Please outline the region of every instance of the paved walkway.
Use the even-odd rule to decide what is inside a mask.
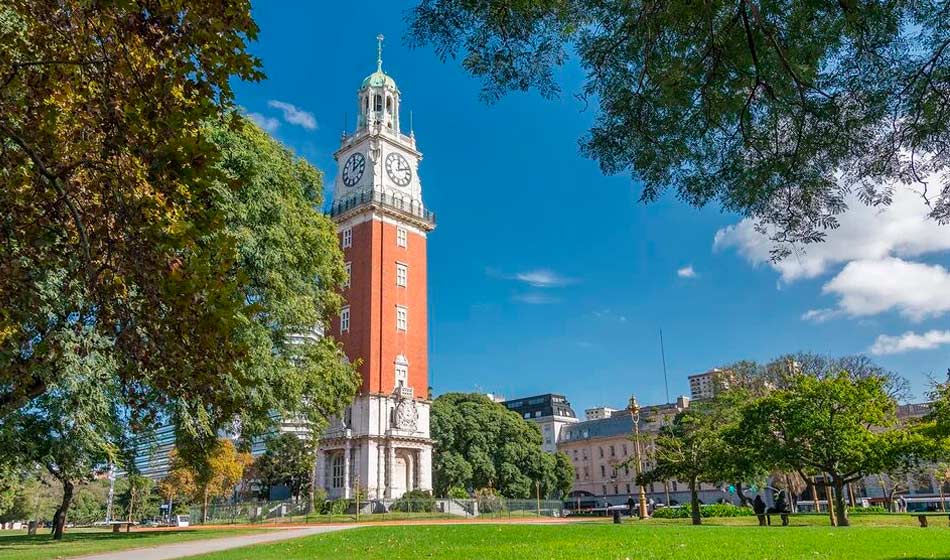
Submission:
[[[268,543],[318,534],[333,532],[354,527],[354,525],[328,525],[289,529],[275,529],[264,533],[227,537],[219,537],[201,541],[195,541],[157,546],[149,548],[130,549],[119,551],[78,557],[73,560],[126,560],[130,558],[137,560],[167,560],[259,544]]]

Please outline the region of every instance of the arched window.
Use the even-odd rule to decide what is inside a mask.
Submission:
[[[377,94],[374,97],[374,111],[379,112],[381,112],[383,107],[383,100],[381,95]]]
[[[369,104],[369,100],[368,96],[367,96],[363,98],[364,102],[363,104],[364,112],[368,111]]]
[[[332,459],[331,468],[331,486],[334,488],[343,488],[344,478],[344,456],[343,452],[335,454]]]
[[[386,108],[387,112],[392,112],[392,97],[387,95],[386,100]]]

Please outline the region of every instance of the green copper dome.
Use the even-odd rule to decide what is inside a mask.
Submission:
[[[379,68],[377,71],[371,74],[364,79],[361,85],[361,89],[368,87],[382,87],[387,86],[397,90],[396,82],[391,77],[387,75]]]

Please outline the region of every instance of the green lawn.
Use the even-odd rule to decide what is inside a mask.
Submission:
[[[41,560],[70,557],[102,552],[154,546],[164,544],[259,532],[253,529],[232,529],[222,530],[199,530],[145,531],[114,534],[110,531],[98,530],[67,530],[62,541],[55,541],[46,533],[28,537],[25,531],[0,531],[0,560]]]
[[[196,557],[205,560],[277,560],[358,558],[362,560],[476,559],[480,560],[503,559],[706,559],[727,560],[858,559],[862,560],[950,558],[950,529],[943,527],[917,528],[913,527],[861,526],[837,529],[815,526],[779,527],[765,528],[719,524],[696,527],[675,523],[631,522],[620,526],[603,523],[583,523],[567,525],[454,525],[368,527]]]

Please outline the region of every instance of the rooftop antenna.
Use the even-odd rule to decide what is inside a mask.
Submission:
[[[666,402],[669,403],[670,401],[668,381],[666,361],[665,358],[665,350],[664,346],[662,329],[659,329],[659,334],[661,349],[661,353],[663,368],[665,388]]]
[[[414,135],[413,124],[413,113],[411,109],[410,110],[410,116],[409,114],[410,122],[410,135]]]
[[[382,45],[384,38],[383,34],[378,34],[376,38],[377,38],[378,45],[377,68],[377,72],[382,72]]]

